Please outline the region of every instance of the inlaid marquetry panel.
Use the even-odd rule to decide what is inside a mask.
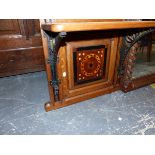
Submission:
[[[77,84],[89,82],[97,80],[102,79],[105,74],[106,55],[107,48],[105,48],[105,45],[96,45],[98,46],[93,46],[81,47],[77,48],[74,53],[74,80],[75,84]]]

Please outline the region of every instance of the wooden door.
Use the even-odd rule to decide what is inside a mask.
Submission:
[[[40,31],[39,20],[29,19],[30,20],[24,19],[1,19],[0,22],[0,77],[13,75],[31,72],[44,70],[44,60],[42,44]]]

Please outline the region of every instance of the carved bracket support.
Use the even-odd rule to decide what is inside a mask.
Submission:
[[[126,92],[128,88],[133,87],[132,82],[132,74],[135,63],[137,51],[139,46],[138,41],[146,35],[151,33],[155,31],[155,28],[150,28],[150,29],[139,31],[141,32],[137,32],[131,35],[125,36],[123,38],[122,46],[120,50],[120,62],[119,71],[120,83],[122,90]]]
[[[44,31],[45,36],[47,37],[48,45],[48,58],[47,63],[49,63],[51,67],[52,79],[50,82],[50,83],[53,88],[54,93],[54,97],[55,101],[59,101],[59,88],[60,80],[58,79],[57,70],[57,69],[58,53],[60,45],[62,38],[64,38],[66,36],[66,32],[61,32],[55,35],[57,36],[53,37],[51,33]]]

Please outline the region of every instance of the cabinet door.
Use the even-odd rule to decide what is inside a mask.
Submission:
[[[24,19],[19,19],[21,20],[15,19],[1,19],[0,22],[0,77],[5,76],[13,75],[31,72],[38,71],[40,71],[44,69],[44,60],[42,44],[40,31],[39,20],[29,19],[30,20]]]

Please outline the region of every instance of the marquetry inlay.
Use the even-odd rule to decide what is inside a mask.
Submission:
[[[106,49],[104,45],[100,45],[96,46],[92,46],[84,47],[77,48],[75,52],[74,53],[74,70],[75,82],[78,83],[90,82],[91,81],[102,79],[105,72],[105,55]]]

